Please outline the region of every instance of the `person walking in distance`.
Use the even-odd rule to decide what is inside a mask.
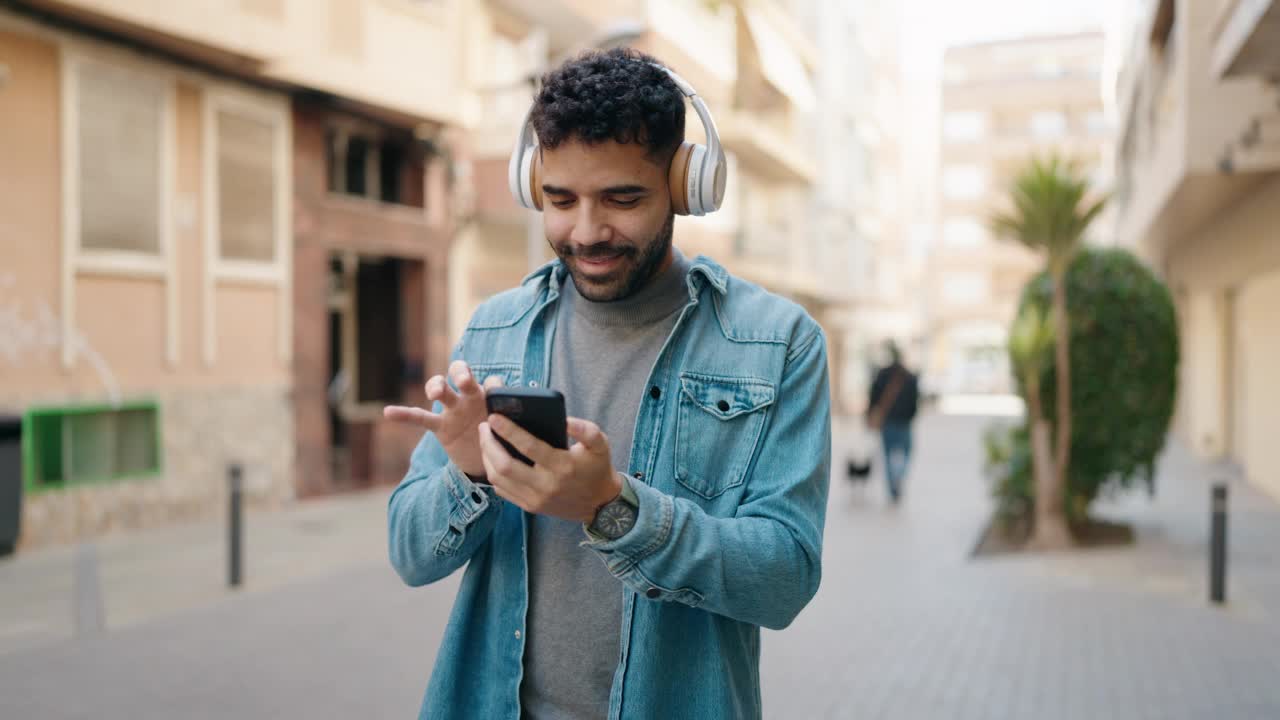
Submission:
[[[918,410],[918,377],[904,366],[900,349],[892,340],[884,346],[890,362],[876,372],[871,387],[868,405],[867,422],[869,428],[880,432],[884,452],[885,474],[890,501],[896,505],[900,500],[903,490],[903,482],[907,472],[913,445],[912,424]]]

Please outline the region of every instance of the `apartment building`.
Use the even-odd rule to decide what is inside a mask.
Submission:
[[[1012,178],[1031,157],[1055,152],[1076,162],[1100,191],[1110,186],[1109,149],[1112,133],[1103,111],[1100,79],[1104,42],[1102,33],[1040,36],[948,48],[943,63],[936,238],[928,260],[926,296],[930,342],[925,371],[934,390],[956,393],[1009,393],[1012,383],[1005,344],[1020,294],[1027,280],[1044,266],[1042,259],[1023,248],[991,236],[988,219],[1006,198]],[[1092,242],[1107,242],[1108,221],[1096,223]]]
[[[23,414],[24,547],[213,513],[225,506],[228,467],[241,464],[251,502],[267,504],[400,477],[416,434],[381,424],[375,412],[383,401],[418,401],[424,367],[441,365],[448,355],[446,257],[451,232],[450,133],[460,123],[455,104],[459,33],[467,3],[399,0],[217,0],[172,4],[156,0],[72,0],[8,3],[0,15],[0,408]]]
[[[1142,4],[1133,22],[1115,37],[1122,61],[1116,85],[1119,137],[1116,161],[1118,240],[1145,258],[1170,284],[1178,307],[1182,350],[1176,429],[1200,456],[1238,463],[1248,480],[1280,498],[1280,451],[1273,439],[1280,422],[1280,326],[1275,317],[1280,304],[1280,92],[1275,82],[1280,70],[1280,4],[1231,0],[1161,0]]]

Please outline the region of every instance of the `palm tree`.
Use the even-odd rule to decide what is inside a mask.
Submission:
[[[1031,420],[1033,458],[1037,472],[1036,521],[1031,542],[1034,548],[1066,547],[1071,541],[1066,522],[1064,499],[1069,468],[1072,430],[1071,418],[1070,335],[1067,308],[1066,273],[1088,227],[1102,211],[1108,198],[1088,199],[1089,183],[1074,164],[1051,154],[1048,158],[1033,158],[1014,179],[1010,192],[1011,210],[993,214],[990,223],[995,235],[1019,242],[1030,249],[1045,254],[1052,285],[1051,323],[1055,335],[1056,409],[1056,437],[1053,444],[1054,458],[1049,456],[1047,419],[1040,416],[1038,391],[1029,407],[1034,413]],[[1042,441],[1035,443],[1037,425],[1041,427]]]

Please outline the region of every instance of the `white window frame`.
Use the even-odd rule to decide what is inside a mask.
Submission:
[[[988,237],[985,229],[977,218],[971,215],[954,215],[946,218],[942,223],[944,244],[949,248],[957,248],[972,249],[984,247],[987,243]]]
[[[955,110],[943,114],[942,123],[944,140],[950,143],[972,143],[980,141],[988,135],[989,129],[989,114],[980,110]]]
[[[287,363],[291,360],[292,342],[292,276],[291,272],[292,228],[292,139],[291,114],[287,100],[220,85],[210,85],[205,88],[202,112],[204,256],[203,298],[204,316],[203,352],[205,365],[213,367],[217,356],[217,325],[216,295],[219,284],[239,284],[271,287],[278,290],[278,354],[281,362]],[[273,129],[274,198],[273,261],[223,259],[220,225],[217,116],[221,112],[235,114],[270,125]]]
[[[77,43],[61,42],[60,46],[61,104],[60,112],[62,193],[61,330],[61,363],[64,370],[72,370],[79,350],[78,332],[76,328],[76,280],[79,275],[102,275],[163,280],[165,286],[166,308],[166,361],[172,369],[179,361],[179,315],[178,272],[174,234],[173,199],[175,195],[176,161],[176,75],[160,66],[142,62],[123,53],[95,50]],[[159,196],[157,200],[157,249],[156,253],[122,250],[86,249],[82,246],[80,214],[81,206],[79,120],[79,82],[81,70],[87,65],[108,65],[136,74],[144,81],[153,83],[162,96],[158,160]]]
[[[1036,140],[1057,140],[1067,136],[1070,129],[1070,120],[1065,112],[1058,110],[1042,110],[1031,113],[1027,122],[1028,133]]]
[[[957,201],[975,201],[987,194],[991,186],[991,174],[988,168],[984,165],[972,163],[958,163],[948,165],[944,167],[941,180],[944,195],[948,200]],[[971,179],[975,181],[970,188],[970,183],[961,181]]]
[[[954,271],[944,278],[940,289],[943,302],[950,305],[968,307],[990,303],[992,296],[992,282],[989,274],[979,271],[963,270],[965,271]]]

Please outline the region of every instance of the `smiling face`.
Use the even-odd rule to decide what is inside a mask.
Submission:
[[[673,213],[669,196],[666,168],[659,165],[644,145],[610,140],[588,144],[575,138],[541,151],[544,204],[544,227],[549,244],[567,268],[579,294],[596,303],[618,300],[631,296],[669,266],[672,260]]]

